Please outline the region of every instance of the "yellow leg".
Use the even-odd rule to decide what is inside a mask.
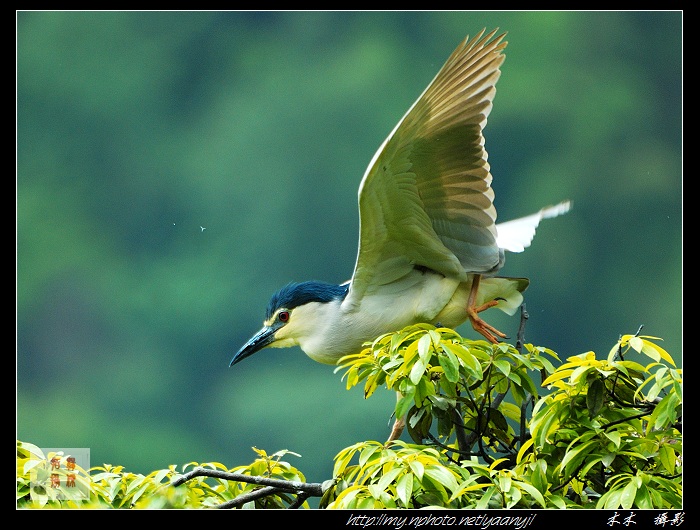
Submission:
[[[479,313],[498,304],[498,300],[492,300],[476,308],[475,304],[481,277],[481,275],[476,274],[473,279],[467,306],[467,311],[468,317],[471,322],[473,328],[491,342],[496,344],[500,341],[495,337],[508,338],[506,335],[487,323],[477,315]]]

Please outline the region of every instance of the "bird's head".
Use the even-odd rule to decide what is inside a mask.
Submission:
[[[230,367],[266,347],[281,348],[302,345],[308,339],[317,335],[327,328],[328,321],[348,292],[348,284],[339,285],[315,281],[309,281],[300,283],[290,283],[275,293],[269,301],[263,327],[241,347],[233,357],[229,365]]]

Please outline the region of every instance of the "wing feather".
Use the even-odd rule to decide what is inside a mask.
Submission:
[[[465,280],[469,272],[492,272],[499,267],[500,253],[496,240],[494,197],[482,132],[490,112],[506,44],[503,34],[494,38],[495,30],[484,36],[484,30],[471,40],[467,37],[451,55],[436,76],[383,143],[368,166],[359,189],[360,233],[358,255],[348,298],[350,304],[357,303],[366,292],[400,279],[416,266],[426,267],[449,277]]]

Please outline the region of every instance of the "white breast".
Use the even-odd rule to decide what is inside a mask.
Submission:
[[[423,271],[415,270],[399,280],[366,292],[358,306],[333,302],[313,309],[314,315],[323,315],[315,320],[324,324],[308,328],[308,333],[299,337],[299,346],[311,358],[324,364],[335,364],[340,357],[361,351],[364,343],[374,340],[382,334],[399,330],[408,325],[423,322],[432,322],[449,302],[459,285],[457,280],[445,278],[441,275]],[[300,307],[296,311],[305,309]]]

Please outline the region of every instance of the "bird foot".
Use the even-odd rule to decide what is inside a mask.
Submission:
[[[477,314],[498,304],[498,299],[494,299],[478,307],[471,306],[467,308],[468,317],[474,329],[488,340],[494,344],[498,344],[500,342],[496,337],[507,339],[507,335],[487,323],[477,315]]]

